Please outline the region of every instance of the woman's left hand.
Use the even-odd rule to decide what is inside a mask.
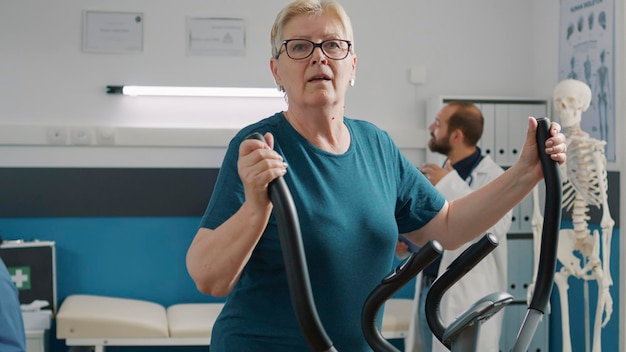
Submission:
[[[565,164],[567,148],[565,135],[561,131],[561,126],[555,122],[551,122],[550,127],[550,137],[546,140],[544,145],[537,145],[536,135],[538,123],[536,119],[532,117],[529,117],[529,125],[526,140],[521,153],[520,158],[521,165],[532,168],[533,173],[539,178],[543,178],[543,171],[541,165],[537,148],[543,148],[546,153],[550,155],[551,159],[556,161],[560,164]]]

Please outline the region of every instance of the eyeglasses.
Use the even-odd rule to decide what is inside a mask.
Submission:
[[[283,41],[286,53],[289,58],[296,60],[302,60],[310,57],[316,48],[319,47],[327,58],[335,60],[342,60],[347,57],[352,44],[350,41],[338,39],[326,40],[319,43],[315,43],[306,39],[290,39]]]

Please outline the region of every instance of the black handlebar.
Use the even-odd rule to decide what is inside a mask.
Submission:
[[[544,212],[544,220],[542,228],[541,246],[534,291],[526,315],[518,333],[517,339],[513,351],[518,352],[527,351],[539,323],[545,312],[550,299],[553,286],[556,267],[559,231],[561,221],[562,187],[558,163],[552,160],[549,155],[545,153],[544,148],[545,142],[550,135],[549,131],[550,123],[548,118],[538,118],[537,140],[539,156],[543,170],[546,189]]]
[[[426,298],[425,305],[425,313],[427,321],[435,337],[450,350],[451,346],[450,342],[444,340],[444,333],[446,328],[443,323],[440,312],[440,307],[441,299],[447,290],[462,278],[468,272],[472,269],[486,256],[498,246],[498,239],[492,234],[486,234],[481,239],[470,246],[453,261],[444,273],[440,275],[432,285]]]
[[[439,242],[431,240],[397,267],[395,271],[381,281],[381,282],[369,295],[365,302],[361,317],[362,329],[367,342],[374,351],[397,351],[397,349],[386,340],[378,329],[377,320],[377,314],[381,306],[396,292],[438,257],[442,253],[443,249]]]
[[[310,347],[315,351],[336,351],[332,342],[325,331],[320,321],[312,294],[308,270],[296,207],[287,185],[283,177],[279,177],[270,182],[268,189],[269,195],[274,207],[283,257],[286,271],[290,295],[297,319]],[[256,139],[266,142],[261,134],[254,132],[245,139]]]
[[[546,189],[544,212],[544,221],[542,227],[541,249],[537,275],[534,292],[529,307],[544,313],[548,304],[550,298],[553,285],[556,267],[558,243],[558,238],[561,220],[562,188],[558,163],[552,160],[550,157],[543,149],[545,142],[550,136],[549,132],[550,124],[548,118],[538,118],[537,139],[539,154],[543,170]]]

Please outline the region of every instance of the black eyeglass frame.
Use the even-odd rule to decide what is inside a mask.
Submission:
[[[285,49],[284,51],[289,58],[293,60],[301,60],[308,59],[313,53],[318,46],[322,52],[328,59],[337,60],[344,60],[349,55],[352,46],[352,42],[348,40],[340,39],[332,39],[326,40],[316,43],[310,40],[306,39],[298,38],[283,40],[282,45]],[[287,44],[293,41],[304,41],[308,42],[312,44],[312,48],[309,54],[304,57],[300,58],[293,58],[289,53],[287,49]],[[324,43],[325,44],[329,42],[342,42],[347,44],[348,46],[346,50],[345,56],[341,58],[333,58],[327,54],[323,47]]]

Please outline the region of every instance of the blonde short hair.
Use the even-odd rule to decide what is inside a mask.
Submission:
[[[337,2],[333,0],[295,0],[286,6],[278,13],[271,31],[271,47],[272,57],[278,58],[282,45],[283,38],[282,38],[284,26],[293,18],[300,15],[315,15],[320,16],[326,14],[334,15],[340,22],[345,32],[346,38],[340,38],[353,42],[353,31],[350,19],[341,5]],[[353,45],[350,49],[353,51]]]

